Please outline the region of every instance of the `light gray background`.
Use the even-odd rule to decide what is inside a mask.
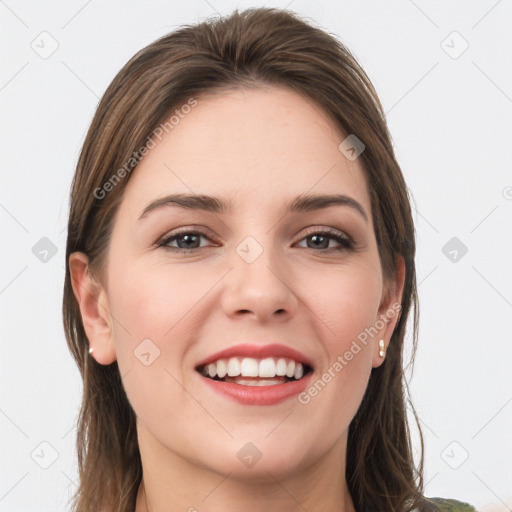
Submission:
[[[290,8],[337,35],[352,50],[370,76],[382,100],[399,160],[414,199],[418,246],[417,264],[421,313],[418,356],[410,390],[422,421],[426,440],[426,495],[462,499],[486,512],[512,510],[512,337],[512,229],[512,179],[510,149],[512,130],[512,0],[439,1],[310,1],[242,2],[214,0],[181,2],[77,0],[54,2],[0,0],[0,24],[2,63],[0,71],[1,153],[0,223],[1,227],[0,300],[1,315],[0,478],[0,511],[63,511],[77,480],[73,430],[81,394],[81,379],[67,349],[61,325],[61,304],[69,186],[80,147],[100,96],[119,69],[136,51],[182,23],[193,23],[218,12],[263,5]],[[51,240],[58,252],[45,254],[43,236]],[[443,247],[456,236],[455,246]],[[44,54],[59,44],[53,55]],[[461,243],[469,250],[462,256]]]

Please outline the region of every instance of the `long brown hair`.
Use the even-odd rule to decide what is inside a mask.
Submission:
[[[72,290],[69,263],[70,253],[80,250],[88,255],[92,272],[101,277],[115,215],[125,186],[138,161],[138,150],[147,144],[155,130],[176,108],[205,93],[236,87],[256,87],[262,84],[286,86],[314,101],[330,115],[344,135],[355,134],[366,146],[361,159],[371,200],[373,221],[385,283],[396,282],[395,257],[402,255],[406,268],[401,314],[391,339],[385,363],[372,371],[364,398],[349,428],[346,473],[346,479],[356,509],[383,512],[418,510],[430,510],[431,504],[423,495],[423,440],[419,423],[413,408],[421,446],[419,463],[415,465],[407,417],[408,393],[402,353],[407,319],[413,309],[413,333],[412,362],[416,348],[419,311],[417,301],[415,266],[415,234],[407,186],[395,157],[382,106],[369,78],[351,53],[339,40],[288,11],[260,7],[184,27],[159,39],[137,53],[116,76],[101,99],[82,148],[72,186],[66,255],[66,271],[63,302],[63,318],[67,341],[83,378],[83,400],[78,422],[77,445],[80,482],[72,503],[76,512],[133,511],[142,471],[136,433],[135,415],[125,393],[117,364],[100,365],[88,355],[88,344],[79,309]]]

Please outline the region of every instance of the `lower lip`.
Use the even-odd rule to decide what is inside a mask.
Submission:
[[[217,381],[200,375],[201,379],[216,392],[237,402],[246,405],[274,405],[296,396],[306,389],[311,379],[312,372],[297,381],[292,381],[282,384],[278,384],[266,386],[249,386],[228,382]]]

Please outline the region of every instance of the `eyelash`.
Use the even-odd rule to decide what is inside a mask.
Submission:
[[[300,241],[302,241],[314,235],[326,237],[335,241],[341,245],[339,247],[329,248],[317,250],[313,249],[315,252],[340,251],[355,251],[355,245],[352,239],[347,235],[340,235],[338,231],[335,231],[328,229],[309,231]],[[204,247],[200,247],[188,249],[168,246],[168,244],[182,236],[189,235],[201,236],[209,240],[211,239],[203,232],[189,229],[183,229],[161,239],[156,245],[172,252],[183,253],[192,253]]]

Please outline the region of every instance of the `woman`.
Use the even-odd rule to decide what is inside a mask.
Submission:
[[[402,354],[406,323],[412,307],[417,338],[417,308],[414,229],[406,186],[394,155],[381,104],[368,78],[349,51],[336,39],[283,10],[255,9],[178,30],[144,48],[125,65],[104,94],[85,140],[72,185],[63,314],[68,343],[85,383],[77,438],[80,479],[73,510],[126,512],[267,510],[352,511],[475,510],[455,500],[427,499],[422,494],[423,457],[415,467],[407,422]]]

